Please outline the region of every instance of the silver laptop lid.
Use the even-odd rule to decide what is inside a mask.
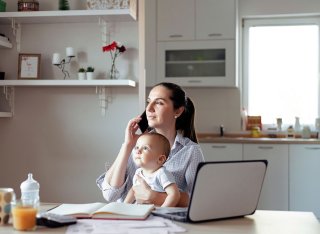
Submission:
[[[188,211],[187,220],[193,222],[207,221],[216,219],[220,219],[244,216],[245,215],[253,214],[257,207],[267,167],[267,160],[251,160],[249,161],[208,162],[200,163],[198,167],[197,173]]]

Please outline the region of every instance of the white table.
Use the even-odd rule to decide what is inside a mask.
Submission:
[[[249,234],[320,234],[320,224],[312,212],[276,211],[267,211],[257,210],[255,214],[240,218],[216,221],[194,224],[190,224],[177,222],[177,224],[186,228],[189,233],[196,234]],[[35,233],[42,234],[53,233],[60,234],[65,233],[66,227],[52,229],[43,227],[38,227],[36,231],[30,232],[22,232],[14,231],[11,225],[9,225],[0,227],[0,234]],[[52,204],[42,204],[41,209],[45,210],[53,206]]]

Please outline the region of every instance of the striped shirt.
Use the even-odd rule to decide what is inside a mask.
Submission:
[[[184,137],[179,133],[177,133],[174,143],[169,156],[167,160],[164,165],[168,171],[172,173],[175,179],[176,183],[178,187],[181,191],[186,192],[190,195],[193,185],[198,164],[204,161],[203,154],[201,150],[200,145],[192,141],[188,138]],[[137,167],[133,161],[131,153],[129,158],[126,173],[125,180],[124,184],[120,187],[112,187],[105,179],[105,172],[97,178],[96,182],[98,186],[102,191],[104,197],[108,202],[115,201],[123,201],[132,186],[132,179],[136,171]]]

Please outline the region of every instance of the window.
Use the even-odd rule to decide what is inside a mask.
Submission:
[[[320,19],[308,18],[279,19],[246,19],[244,22],[244,41],[243,84],[243,104],[247,109],[249,115],[261,115],[264,126],[276,125],[276,118],[282,118],[283,126],[294,125],[295,117],[299,117],[301,125],[309,125],[313,127],[315,123],[315,119],[319,116],[319,23]]]

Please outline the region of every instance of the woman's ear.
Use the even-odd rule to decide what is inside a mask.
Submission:
[[[158,159],[158,163],[161,165],[163,165],[165,162],[167,158],[165,155],[160,155]]]
[[[185,107],[182,106],[180,107],[176,110],[175,111],[175,118],[178,118],[184,111]]]

